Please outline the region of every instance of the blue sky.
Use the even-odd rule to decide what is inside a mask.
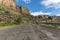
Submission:
[[[16,0],[16,4],[19,5],[27,7],[29,10],[31,15],[37,16],[38,15],[47,15],[56,16],[54,15],[59,16],[60,16],[60,0]]]

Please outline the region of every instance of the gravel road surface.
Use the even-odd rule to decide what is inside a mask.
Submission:
[[[45,27],[39,26],[31,23],[27,23],[29,24],[26,24],[19,26],[9,28],[1,30],[0,31],[0,40],[60,40],[60,29],[49,27]]]

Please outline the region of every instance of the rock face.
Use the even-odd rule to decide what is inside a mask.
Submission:
[[[0,4],[2,4],[2,0],[0,0]]]
[[[21,6],[17,6],[19,7],[16,7],[17,11],[21,12],[22,13],[29,14],[29,10],[25,7]]]
[[[26,7],[20,6],[16,6],[15,0],[0,0],[0,4],[11,8],[22,13],[28,14],[29,12],[29,11]]]
[[[15,0],[0,0],[0,4],[3,5],[8,6],[6,7],[10,7],[14,9],[15,9],[16,5],[15,4]]]

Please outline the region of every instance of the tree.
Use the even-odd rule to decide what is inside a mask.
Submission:
[[[43,17],[39,15],[38,16],[39,19]]]
[[[48,19],[52,21],[50,22],[52,22],[53,17],[51,16],[49,16]]]

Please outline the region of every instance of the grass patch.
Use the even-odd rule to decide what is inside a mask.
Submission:
[[[46,27],[51,27],[60,28],[60,25],[57,25],[53,24],[55,25],[51,24],[39,24]]]
[[[0,27],[10,26],[15,25],[17,24],[11,23],[0,23]]]
[[[57,27],[60,28],[60,26]]]
[[[50,24],[49,25],[47,24],[42,24],[40,25],[49,26],[54,26]]]

